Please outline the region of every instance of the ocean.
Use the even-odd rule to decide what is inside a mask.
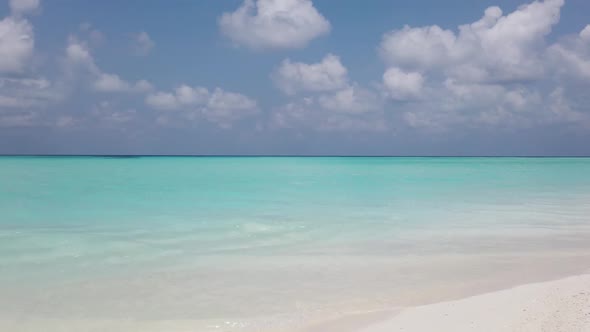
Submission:
[[[449,299],[531,281],[540,281],[585,271],[590,252],[590,158],[257,157],[6,157],[0,157],[0,329],[14,331],[211,331],[278,331],[349,313],[385,310]]]

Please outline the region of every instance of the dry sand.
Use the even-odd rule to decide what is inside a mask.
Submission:
[[[590,332],[590,273],[549,282],[527,284],[513,288],[470,297],[458,300],[383,312],[349,315],[333,321],[325,322],[303,330],[303,332],[443,332],[581,332]],[[235,331],[226,325],[214,328],[210,326],[206,328],[197,321],[121,321],[51,320],[4,320],[0,319],[0,331],[46,332],[93,331],[99,332],[108,331],[146,331],[160,332]]]
[[[562,332],[590,331],[590,275],[582,275],[549,282],[524,285],[509,289],[471,297],[459,300],[416,307],[406,309],[389,319],[357,330],[361,332],[426,331],[447,331],[460,332],[464,331],[493,332],[513,331],[548,332]]]

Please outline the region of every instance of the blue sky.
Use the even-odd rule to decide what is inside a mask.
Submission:
[[[326,0],[88,1],[6,0],[0,3],[0,153],[81,154],[298,154],[403,155],[590,155],[590,60],[590,2],[583,0],[516,1],[512,0],[460,1],[407,0],[331,1]]]

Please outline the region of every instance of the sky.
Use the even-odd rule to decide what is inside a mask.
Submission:
[[[590,155],[590,0],[446,0],[312,0],[171,0],[167,1],[21,0],[0,0],[0,154],[151,154],[222,155]]]

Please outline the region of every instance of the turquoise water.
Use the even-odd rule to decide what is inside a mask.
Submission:
[[[141,318],[215,320],[273,316],[320,308],[376,307],[375,303],[386,303],[396,296],[394,285],[425,279],[419,269],[400,280],[400,257],[418,256],[424,259],[438,255],[501,255],[545,253],[549,248],[556,253],[586,253],[590,208],[590,158],[383,158],[149,157],[127,158],[89,157],[0,157],[0,289],[9,295],[0,300],[1,315],[52,318],[102,319]],[[371,284],[391,291],[378,293]],[[252,297],[266,296],[253,305]],[[360,297],[367,303],[352,303]]]

